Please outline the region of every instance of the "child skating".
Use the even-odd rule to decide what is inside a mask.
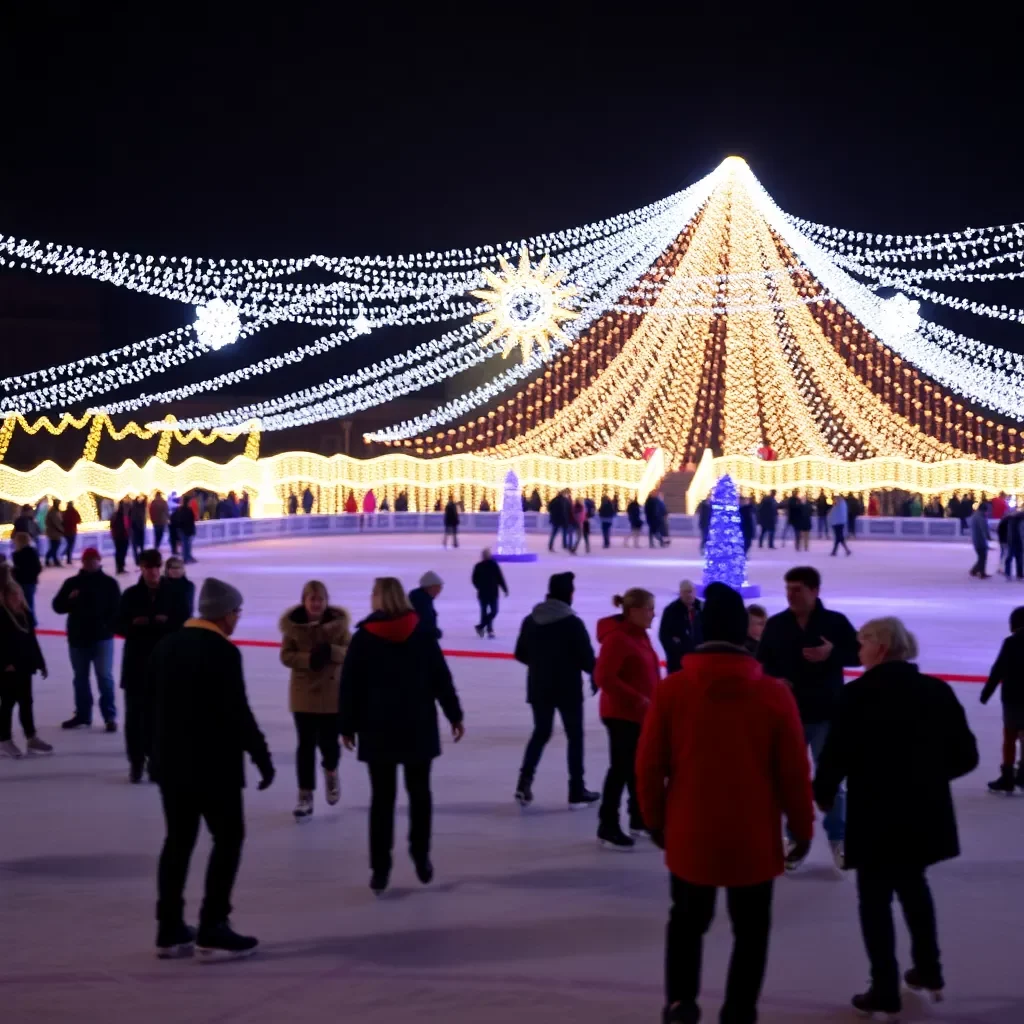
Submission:
[[[999,778],[989,783],[988,788],[992,793],[1011,795],[1018,789],[1024,790],[1024,758],[1016,764],[1018,742],[1024,742],[1024,606],[1012,610],[1009,622],[1011,633],[1004,641],[981,694],[981,703],[986,704],[1000,686],[1003,709],[1003,740],[1001,770]]]

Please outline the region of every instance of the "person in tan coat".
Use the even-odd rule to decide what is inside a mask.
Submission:
[[[329,805],[336,805],[340,798],[338,717],[340,672],[350,640],[350,616],[344,609],[331,606],[325,584],[314,580],[304,584],[301,604],[282,615],[279,625],[283,638],[280,657],[283,664],[291,669],[289,703],[295,722],[298,742],[296,759],[299,793],[294,815],[300,822],[313,814],[313,795],[315,787],[315,750],[320,749],[325,776],[326,799]]]

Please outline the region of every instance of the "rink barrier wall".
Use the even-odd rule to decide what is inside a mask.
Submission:
[[[448,658],[510,661],[516,660],[511,652],[444,649],[443,654]],[[972,683],[983,683],[987,681],[987,676],[959,674],[942,674],[928,673],[947,682]],[[236,638],[231,641],[239,647],[279,649],[281,645],[280,641]],[[66,637],[66,631],[41,628],[36,631],[38,636]],[[857,669],[844,669],[844,675],[849,678],[854,678],[862,672]],[[658,662],[662,668],[666,668],[666,661]]]
[[[440,538],[444,531],[443,512],[380,513],[372,514],[350,513],[299,515],[253,519],[249,518],[204,520],[196,524],[193,548],[250,541],[285,539],[289,537],[334,536],[399,533],[435,534]],[[969,542],[969,533],[961,534],[959,520],[943,519],[861,516],[856,521],[857,537],[875,540]],[[496,512],[461,513],[459,531],[466,534],[487,534],[496,539],[500,514]],[[79,532],[76,552],[93,545],[105,556],[113,556],[114,546],[108,529],[87,529]],[[670,537],[696,538],[699,531],[695,515],[672,514],[668,516]],[[551,531],[546,513],[526,512],[523,518],[526,533],[545,535]],[[613,537],[624,539],[629,536],[629,526],[624,513],[613,519]],[[600,523],[596,518],[591,521],[593,542],[600,543]],[[785,517],[781,515],[775,537],[778,542],[785,524]],[[0,551],[9,552],[9,540],[0,543]],[[147,530],[147,544],[152,543],[153,535],[151,526]],[[817,520],[811,531],[812,539],[817,537]],[[994,539],[997,521],[989,524]]]

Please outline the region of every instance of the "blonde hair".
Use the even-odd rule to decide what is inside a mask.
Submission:
[[[642,608],[654,603],[655,598],[653,593],[645,589],[639,588],[630,588],[623,594],[613,596],[613,604],[626,612],[636,608]]]
[[[393,577],[378,577],[374,583],[371,602],[374,611],[379,611],[389,615],[396,616],[413,610],[401,581]]]
[[[323,597],[325,602],[329,602],[329,595],[325,584],[318,580],[310,580],[304,584],[301,595],[301,600],[304,604],[307,597],[314,594],[318,594]]]
[[[915,637],[898,618],[889,616],[873,619],[861,626],[860,632],[872,635],[880,643],[887,647],[885,661],[906,661],[918,657],[918,645]]]
[[[12,595],[16,596],[20,610],[27,613],[28,609],[28,605],[23,591],[20,585],[16,582],[11,573],[9,566],[3,565],[0,569],[0,599],[6,607],[8,595]]]

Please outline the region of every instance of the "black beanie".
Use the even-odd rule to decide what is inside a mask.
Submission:
[[[727,642],[738,646],[743,644],[747,636],[748,622],[748,614],[740,594],[722,582],[713,582],[705,589],[704,604],[702,616],[704,642]]]
[[[549,580],[548,597],[571,605],[574,588],[574,572],[565,572],[552,575]]]

